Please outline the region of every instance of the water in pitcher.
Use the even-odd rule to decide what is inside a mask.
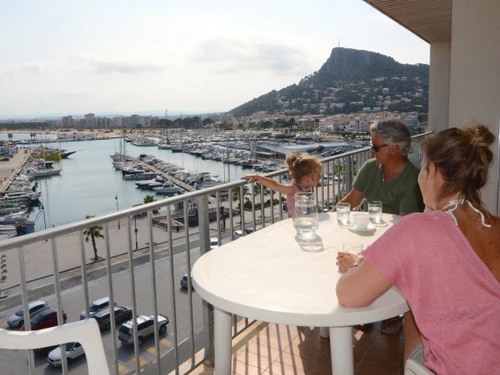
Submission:
[[[317,204],[316,205],[314,194],[310,192],[304,193],[300,192],[295,195],[295,200],[294,217],[293,219],[295,228],[300,238],[310,238],[314,237],[319,223]]]

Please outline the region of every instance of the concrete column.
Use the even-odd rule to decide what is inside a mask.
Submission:
[[[436,131],[448,128],[449,118],[450,75],[451,42],[443,42],[441,43],[433,43],[430,47],[430,68],[429,91],[429,125],[428,130]]]
[[[494,164],[490,171],[489,181],[482,192],[483,201],[491,212],[498,212],[499,190],[498,183],[499,179],[498,144],[500,111],[500,0],[453,0],[452,15],[452,29],[449,112],[449,126],[457,126],[475,121],[487,125],[496,136],[497,141],[494,146],[493,151],[495,155]]]

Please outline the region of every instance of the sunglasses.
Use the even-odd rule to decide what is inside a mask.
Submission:
[[[374,152],[378,152],[380,148],[384,147],[389,145],[390,144],[376,145],[370,143],[371,147],[371,150],[372,148]]]

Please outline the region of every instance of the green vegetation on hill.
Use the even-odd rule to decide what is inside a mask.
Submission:
[[[318,71],[302,79],[298,84],[294,84],[277,91],[272,91],[235,108],[229,112],[236,116],[247,116],[259,111],[276,112],[283,112],[290,115],[350,113],[354,112],[387,110],[392,111],[408,111],[427,112],[429,71],[429,66],[425,64],[400,64],[390,57],[378,53],[344,48],[334,48],[329,58]]]

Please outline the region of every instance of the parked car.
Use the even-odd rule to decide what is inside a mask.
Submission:
[[[233,232],[233,235],[234,239],[238,239],[242,237],[243,237],[243,231],[241,230],[237,230]],[[245,234],[248,235],[254,232],[253,228],[245,228]],[[257,231],[263,228],[262,227],[261,225],[257,225],[256,227],[256,231]]]
[[[51,308],[42,311],[34,316],[30,321],[31,325],[31,330],[37,330],[57,326],[58,324],[57,311]],[[63,323],[66,323],[67,317],[66,313],[63,310]],[[24,324],[20,330],[25,330],[25,326]]]
[[[139,316],[136,320],[137,323],[138,345],[142,345],[144,338],[154,334],[154,316]],[[118,337],[122,344],[131,345],[134,343],[134,335],[133,330],[134,328],[132,319],[131,320],[121,325],[119,329],[119,337]],[[159,333],[163,334],[167,332],[167,325],[169,321],[168,317],[159,314],[157,317],[157,320],[159,328]]]
[[[218,238],[212,237],[214,238],[210,238],[210,250],[212,250],[218,247],[219,245],[219,243]]]
[[[188,274],[186,274],[181,278],[180,283],[181,287],[185,289],[189,288],[188,287]],[[191,286],[194,290],[194,287],[191,280]],[[192,281],[192,277],[191,275],[191,279]]]
[[[9,161],[10,160],[9,157],[4,157],[0,159],[0,161]]]
[[[14,328],[21,328],[24,324],[24,312],[23,307],[17,311],[9,318],[7,322],[9,327]],[[30,315],[30,319],[43,310],[49,308],[49,305],[44,301],[35,301],[28,304],[29,313]]]
[[[107,330],[110,328],[111,320],[110,308],[109,307],[105,309],[98,312],[94,315],[94,319],[96,320],[98,324],[100,329]],[[133,315],[132,313],[132,309],[128,307],[122,306],[114,306],[115,322],[118,323],[122,323],[126,321],[131,320]]]
[[[89,318],[92,318],[98,312],[109,307],[109,297],[106,297],[93,301],[89,308]],[[85,315],[85,310],[83,310],[80,315],[80,320],[84,320],[86,318]],[[115,305],[116,307],[116,302]]]
[[[34,354],[37,356],[41,357],[46,356],[52,351],[60,345],[53,345],[51,346],[41,348],[33,349]]]
[[[79,357],[85,354],[83,348],[80,343],[76,342],[71,342],[65,344],[66,350],[66,356],[68,365],[73,361]],[[51,365],[55,367],[61,367],[62,363],[61,357],[62,358],[60,345],[53,350],[49,354],[47,358],[47,362]]]

